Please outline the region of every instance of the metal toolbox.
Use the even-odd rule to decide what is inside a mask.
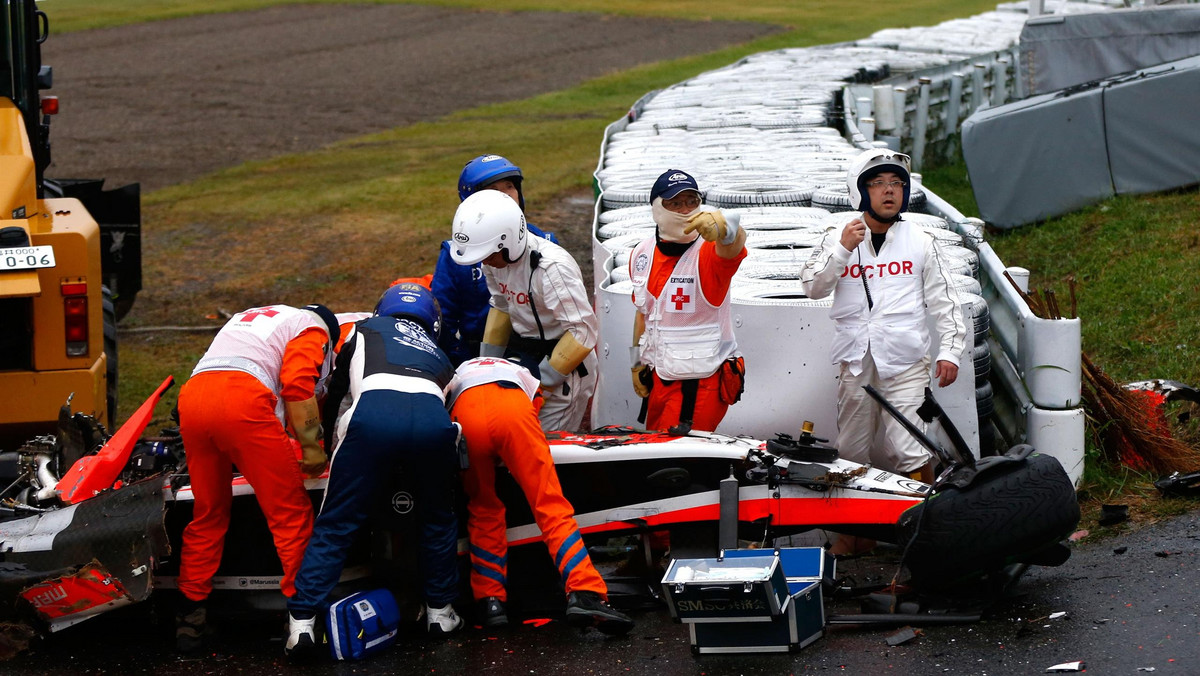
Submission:
[[[760,556],[710,559],[677,559],[672,561],[662,581],[664,592],[673,618],[686,623],[766,623],[783,614],[789,597],[784,573],[778,556],[773,552],[760,552]]]
[[[833,570],[822,547],[788,548],[775,550],[769,555],[779,559],[790,595],[784,602],[782,615],[765,618],[766,622],[751,623],[745,619],[718,618],[710,621],[687,620],[693,652],[699,654],[727,654],[776,652],[785,653],[800,650],[823,636],[825,625],[822,586],[822,579]],[[759,560],[764,557],[764,550],[725,550],[719,560],[729,566],[736,561]]]

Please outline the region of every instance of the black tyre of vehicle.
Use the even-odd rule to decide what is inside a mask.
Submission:
[[[952,587],[1026,559],[1055,546],[1072,532],[1079,522],[1080,512],[1073,485],[1059,462],[1050,456],[1034,453],[1024,461],[995,467],[980,475],[973,484],[962,490],[952,487],[940,491],[925,503],[913,507],[903,513],[897,523],[902,543],[912,541],[905,562],[915,584],[927,589]]]
[[[104,421],[110,431],[114,430],[117,419],[118,371],[118,357],[117,316],[111,292],[107,286],[102,286],[102,308],[103,320],[104,352],[106,356],[107,401],[108,419]]]

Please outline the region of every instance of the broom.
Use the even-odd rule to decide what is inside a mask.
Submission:
[[[1114,382],[1084,351],[1081,355],[1084,377],[1082,395],[1084,406],[1097,431],[1103,458],[1110,462],[1123,464],[1137,470],[1166,474],[1174,472],[1190,472],[1200,467],[1200,451],[1174,437],[1162,411],[1162,397],[1149,392],[1127,389]],[[1046,319],[1064,319],[1053,290],[1024,292],[1006,271],[1005,276],[1037,316]],[[1070,317],[1077,317],[1075,279],[1071,276],[1068,280],[1070,297]]]

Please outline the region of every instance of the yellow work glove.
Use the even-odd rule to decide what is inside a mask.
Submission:
[[[512,332],[511,318],[509,314],[494,308],[490,308],[485,323],[480,353],[481,357],[503,357]]]
[[[647,365],[638,363],[632,367],[632,376],[633,388],[637,396],[644,399],[650,395],[650,389],[648,383],[652,377],[649,372],[649,368]]]
[[[685,235],[696,231],[705,240],[711,242],[722,242],[726,238],[728,227],[726,220],[720,211],[700,211],[688,218],[688,224],[684,230]]]
[[[301,469],[306,476],[313,478],[320,476],[327,462],[327,456],[319,441],[323,435],[316,396],[306,400],[295,402],[284,402],[287,416],[302,450]]]
[[[567,332],[560,338],[551,354],[544,358],[539,365],[540,379],[543,387],[548,389],[560,385],[571,372],[575,370],[592,351],[591,347],[586,347],[579,343],[571,333]]]

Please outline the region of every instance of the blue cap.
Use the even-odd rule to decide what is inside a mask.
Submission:
[[[653,202],[655,198],[671,199],[680,193],[686,190],[700,191],[697,183],[693,177],[685,172],[673,169],[665,172],[656,180],[650,194],[650,201]]]

